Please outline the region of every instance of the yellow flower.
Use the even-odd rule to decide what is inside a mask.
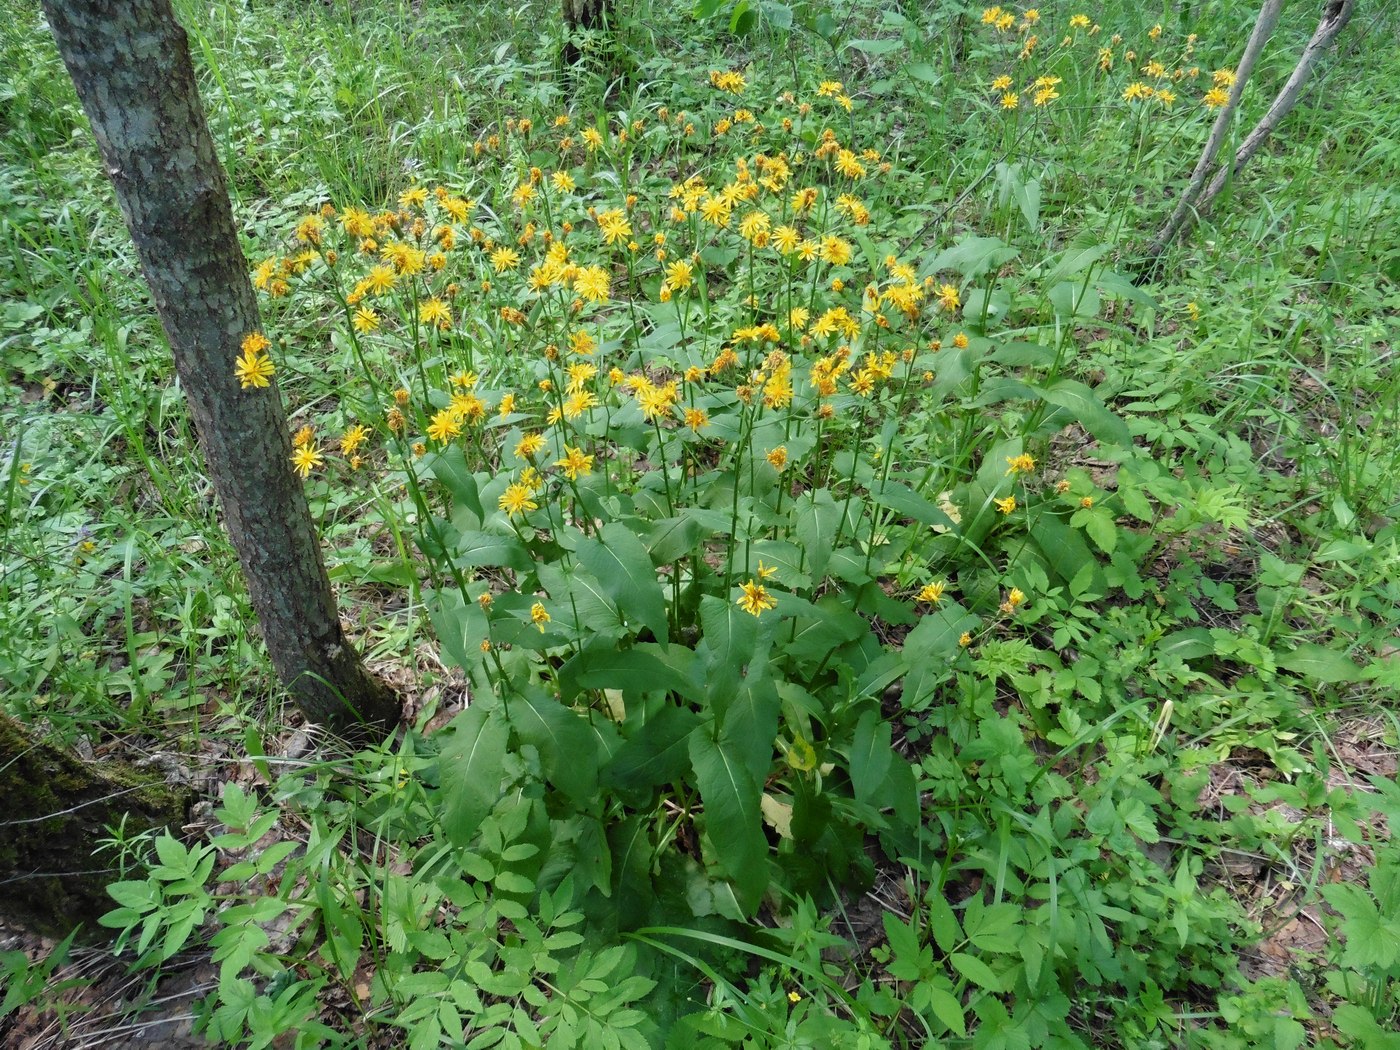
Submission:
[[[788,453],[785,446],[778,446],[767,453],[766,458],[769,464],[777,470],[781,472],[785,467],[788,459]]]
[[[1029,455],[1024,453],[1013,457],[1005,457],[1008,464],[1007,475],[1032,473],[1035,469],[1035,460]]]
[[[449,328],[452,322],[451,310],[442,300],[435,298],[429,298],[419,305],[419,322],[424,325],[435,326],[441,330]]]
[[[606,302],[610,294],[610,278],[608,272],[600,266],[595,265],[580,269],[574,279],[574,291],[591,302],[599,303]]]
[[[270,358],[264,353],[251,353],[246,352],[235,361],[235,374],[243,389],[268,387],[275,368]]]
[[[369,433],[367,427],[358,424],[348,429],[342,436],[340,442],[340,448],[343,455],[350,456],[368,439]]]
[[[541,602],[537,602],[532,605],[530,612],[532,622],[538,627],[540,633],[544,633],[544,625],[552,621],[552,618]]]
[[[588,150],[591,152],[596,150],[602,146],[604,140],[602,135],[595,127],[587,127],[582,131],[581,136]]]
[[[538,509],[538,504],[531,498],[533,493],[529,486],[519,483],[511,483],[498,499],[498,508],[507,513],[508,517],[513,518],[516,514],[521,514]]]
[[[312,469],[321,466],[325,460],[313,443],[298,447],[291,458],[295,470],[303,479],[308,478]]]
[[[1000,513],[1008,515],[1016,509],[1017,503],[1014,494],[1003,499],[996,499],[993,501]]]
[[[667,266],[666,271],[666,284],[674,290],[684,290],[690,287],[693,282],[693,269],[689,262],[679,260]]]
[[[946,583],[942,581],[936,581],[923,586],[916,596],[916,601],[936,604],[940,602],[946,587]]]
[[[1008,91],[1011,87],[1013,82],[1011,77],[1006,75],[1000,75],[991,82],[990,90],[994,92],[1001,92]]]
[[[365,280],[365,286],[368,291],[374,294],[381,294],[394,288],[397,278],[395,271],[391,266],[380,264],[373,266]]]
[[[703,409],[693,408],[686,408],[684,415],[684,423],[693,432],[697,433],[700,429],[709,425],[710,421],[708,415]]]
[[[1228,103],[1229,97],[1229,91],[1220,87],[1213,87],[1203,96],[1202,103],[1206,108],[1213,109],[1218,109],[1223,107]]]
[[[380,318],[376,311],[368,306],[359,306],[353,318],[353,326],[356,332],[363,334],[375,331],[380,327]]]
[[[1013,587],[1009,592],[1007,599],[999,606],[1000,611],[1006,614],[1013,614],[1026,600],[1026,596],[1019,588]]]
[[[294,434],[292,439],[294,448],[301,448],[309,446],[314,443],[315,432],[314,427],[308,424],[303,426]]]
[[[519,265],[520,259],[519,253],[508,247],[502,246],[494,250],[489,257],[495,272],[500,273],[513,269]]]
[[[551,175],[551,180],[556,190],[562,193],[572,192],[576,187],[575,181],[569,173],[565,171],[556,171]]]
[[[459,435],[461,431],[461,421],[458,413],[450,408],[446,408],[435,413],[426,434],[436,442],[444,442]]]
[[[531,459],[543,449],[545,442],[542,435],[535,433],[527,433],[522,435],[513,452],[517,459]]]
[[[741,585],[742,596],[735,602],[740,608],[756,617],[760,616],[765,610],[775,608],[777,604],[776,599],[769,594],[764,586],[752,579]]]
[[[566,456],[558,461],[554,465],[563,469],[566,476],[572,481],[583,475],[591,474],[594,456],[584,454],[581,448],[565,446]]]
[[[969,647],[972,643],[972,637],[969,632],[963,632],[959,638],[959,646],[965,648]]]

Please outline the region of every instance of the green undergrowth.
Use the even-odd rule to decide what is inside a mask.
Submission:
[[[0,669],[7,711],[59,734],[156,739],[242,758],[204,836],[118,842],[147,872],[115,883],[109,924],[141,968],[201,946],[220,968],[199,1023],[229,1045],[1210,1047],[1393,1046],[1400,951],[1394,748],[1397,221],[1391,17],[1362,13],[1299,110],[1151,281],[1135,261],[1194,162],[1242,44],[1249,4],[1007,8],[703,2],[694,9],[627,3],[611,32],[585,36],[581,66],[560,71],[554,8],[468,10],[449,3],[182,7],[265,320],[237,362],[249,397],[283,395],[345,616],[374,660],[408,682],[417,722],[353,758],[278,759],[278,700],[150,310],[70,87],[32,7],[10,4],[0,38],[0,338],[5,364]],[[1244,97],[1244,128],[1263,112],[1313,27],[1291,10]],[[1325,928],[1326,946],[1269,968],[1291,918]],[[40,993],[33,968],[10,956],[7,1011]]]

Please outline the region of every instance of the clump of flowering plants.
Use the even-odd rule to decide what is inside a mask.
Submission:
[[[473,701],[444,734],[432,781],[443,837],[465,847],[503,796],[533,799],[539,885],[548,888],[571,872],[579,891],[615,900],[625,923],[643,922],[659,886],[680,892],[694,914],[752,915],[775,884],[806,891],[861,872],[871,831],[897,856],[921,825],[913,770],[894,748],[895,707],[912,717],[936,704],[958,661],[987,635],[1019,631],[1035,608],[1035,583],[1095,571],[1083,538],[1090,490],[1044,484],[1040,447],[1070,422],[1115,438],[1121,426],[1085,386],[1060,377],[1066,346],[996,345],[987,332],[1000,271],[1016,253],[991,237],[945,247],[902,245],[878,223],[913,180],[856,135],[855,103],[835,81],[759,103],[741,71],[716,71],[699,112],[658,111],[582,127],[568,115],[510,120],[477,143],[475,173],[456,186],[410,186],[387,212],[328,206],[300,222],[290,254],[260,263],[254,281],[271,299],[269,315],[319,299],[339,321],[332,345],[356,389],[339,389],[339,451],[298,433],[296,468],[319,484],[332,472],[374,471],[402,484],[430,584],[426,600],[445,658],[471,676]],[[1095,277],[1094,258],[1042,270],[1078,309]],[[276,364],[263,350],[241,367],[252,397]],[[1111,546],[1112,522],[1098,517],[1097,543]]]

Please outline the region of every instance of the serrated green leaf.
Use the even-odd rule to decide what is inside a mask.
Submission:
[[[988,991],[997,992],[1002,991],[1002,982],[992,970],[978,958],[967,953],[955,952],[949,955],[949,960],[956,970],[975,985]]]

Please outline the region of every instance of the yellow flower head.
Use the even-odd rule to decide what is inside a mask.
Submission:
[[[538,509],[538,503],[532,499],[533,491],[528,485],[520,483],[511,483],[498,499],[498,508],[507,513],[508,517],[513,518],[517,515]]]
[[[314,444],[307,444],[296,449],[291,459],[294,469],[303,479],[308,478],[312,469],[319,467],[324,463],[324,458]]]
[[[939,604],[946,588],[946,583],[942,581],[936,581],[923,586],[916,596],[916,601],[934,604]]]
[[[1029,455],[1024,453],[1013,457],[1005,457],[1009,467],[1005,474],[1011,475],[1016,474],[1029,474],[1035,470],[1035,460]]]
[[[751,579],[751,580],[741,585],[742,596],[735,602],[742,610],[756,617],[760,616],[765,610],[775,608],[777,604],[776,599],[768,593],[763,585]]]
[[[584,454],[581,448],[565,446],[566,456],[558,461],[554,465],[563,469],[566,476],[572,481],[583,475],[591,474],[594,456]]]
[[[535,602],[532,606],[530,612],[531,620],[538,628],[541,634],[544,632],[544,625],[552,621],[552,618],[541,602]]]
[[[996,499],[993,501],[996,506],[998,511],[1004,515],[1009,515],[1016,509],[1017,505],[1016,498],[1014,494],[1002,499]]]

